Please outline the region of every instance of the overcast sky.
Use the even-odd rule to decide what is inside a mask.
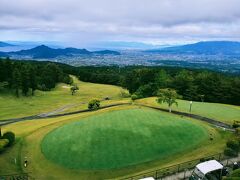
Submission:
[[[64,42],[69,44],[82,46],[91,43],[102,41],[127,41],[148,42],[156,44],[173,43],[180,43],[204,40],[231,40],[240,41],[240,0],[0,0],[0,41],[13,40],[36,41],[53,41]]]

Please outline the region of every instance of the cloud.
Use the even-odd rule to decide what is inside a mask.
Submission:
[[[190,40],[199,39],[223,39],[240,40],[240,0],[202,0],[200,1],[186,0],[95,0],[35,0],[0,0],[0,39],[9,39],[12,37],[20,39],[29,37],[43,40],[47,38],[53,38],[53,40],[84,42],[91,41],[115,40],[158,41],[162,39]]]

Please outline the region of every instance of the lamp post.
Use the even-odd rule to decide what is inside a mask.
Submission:
[[[190,107],[189,111],[191,114],[192,108],[193,101],[190,101]]]

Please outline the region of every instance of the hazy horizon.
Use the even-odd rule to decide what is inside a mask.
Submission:
[[[60,1],[54,0],[37,0],[33,1],[27,0],[22,0],[20,4],[18,0],[1,0],[0,5],[0,41],[37,41],[46,42],[44,41],[58,42],[65,46],[85,47],[94,46],[107,42],[130,42],[145,43],[154,45],[177,44],[183,44],[201,41],[223,40],[240,41],[240,13],[239,9],[240,5],[240,1],[236,0],[204,0],[196,2],[189,0],[134,0],[130,1],[124,0],[113,1],[107,0],[103,0],[99,1],[95,0],[84,1],[70,0],[64,0]]]

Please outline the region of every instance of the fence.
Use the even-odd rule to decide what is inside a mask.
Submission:
[[[172,166],[170,166],[165,168],[159,169],[152,171],[147,172],[124,178],[121,180],[135,180],[148,177],[152,177],[156,179],[161,179],[167,176],[178,174],[179,175],[178,178],[180,179],[184,179],[190,176],[194,167],[198,164],[205,161],[214,159],[220,161],[226,160],[226,164],[225,162],[224,165],[229,165],[230,163],[230,161],[226,159],[226,158],[223,153],[218,153],[220,154],[217,154],[209,156],[199,159],[197,159],[179,164]]]

